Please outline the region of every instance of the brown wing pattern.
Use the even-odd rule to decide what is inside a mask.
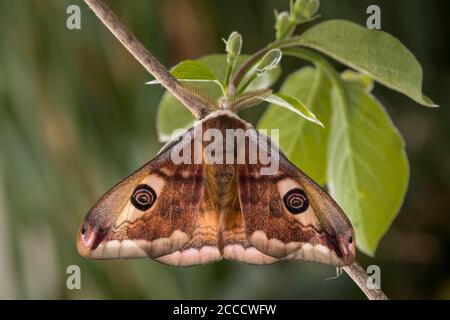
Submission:
[[[237,165],[237,172],[239,191],[239,197],[245,228],[245,235],[249,244],[261,252],[276,259],[287,260],[299,260],[310,261],[339,266],[346,265],[352,262],[355,256],[355,236],[350,222],[334,200],[328,195],[316,184],[291,163],[280,152],[279,167],[278,171],[271,175],[261,175],[262,165],[258,163]],[[248,143],[259,143],[257,140]]]
[[[133,258],[145,257],[158,258],[182,250],[197,239],[198,230],[202,225],[204,182],[204,164],[181,164],[175,165],[171,160],[169,149],[161,154],[106,193],[89,212],[81,225],[77,242],[78,251],[85,256],[96,259]],[[178,144],[191,142],[192,135],[188,132]]]
[[[205,157],[206,143],[195,144],[195,128],[214,128],[225,134],[226,129],[249,129],[254,131],[243,143],[230,150],[223,144],[223,157],[231,155],[236,163],[238,150],[244,147],[244,152],[266,147],[260,143],[256,130],[235,116],[227,112],[199,123],[181,137],[180,141],[172,144],[154,159],[106,193],[89,212],[81,225],[77,240],[78,251],[84,256],[96,259],[130,258],[149,257],[166,264],[177,266],[188,266],[216,261],[224,258],[257,265],[269,264],[282,260],[304,260],[339,266],[351,263],[355,255],[355,241],[353,229],[341,209],[323,190],[280,154],[278,170],[269,175],[263,174],[260,158],[255,164],[250,163],[248,153],[244,164],[211,164]],[[188,143],[190,147],[191,164],[174,164],[171,152],[175,149],[182,149]],[[195,158],[196,152],[201,154],[200,163]],[[279,152],[275,147],[270,152]]]

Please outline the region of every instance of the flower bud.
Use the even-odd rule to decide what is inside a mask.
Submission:
[[[225,41],[226,46],[227,58],[227,63],[232,65],[239,54],[240,56],[242,44],[242,35],[235,31],[229,35],[228,40]]]
[[[320,5],[320,1],[318,0],[297,0],[293,3],[291,3],[291,13],[296,22],[299,23],[305,22],[312,19],[319,9]]]
[[[276,39],[280,39],[281,37],[287,33],[287,31],[290,27],[290,17],[289,12],[285,11],[284,11],[280,13],[275,12],[275,20]]]
[[[282,57],[282,53],[280,49],[272,49],[264,55],[262,59],[260,61],[257,67],[257,75],[259,76],[277,67]]]

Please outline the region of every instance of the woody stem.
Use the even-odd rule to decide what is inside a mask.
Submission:
[[[381,289],[370,289],[367,284],[368,284],[368,276],[366,272],[359,263],[355,261],[351,265],[343,267],[344,271],[346,272],[365,294],[369,300],[388,300],[387,296],[383,292]]]
[[[200,106],[181,90],[178,82],[168,71],[143,45],[121,22],[117,17],[102,0],[85,0],[85,2],[96,15],[99,19],[135,58],[153,77],[175,97],[187,107],[197,118],[201,118],[207,114],[208,110]]]

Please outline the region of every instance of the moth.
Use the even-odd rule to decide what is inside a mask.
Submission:
[[[203,92],[180,85],[180,89],[205,112],[186,133],[169,142],[156,157],[108,191],[90,210],[81,225],[77,237],[77,249],[81,255],[92,259],[149,258],[171,266],[192,266],[227,259],[255,265],[266,265],[285,260],[298,260],[321,263],[338,267],[351,264],[355,257],[355,234],[350,222],[342,210],[326,192],[286,158],[271,139],[266,139],[251,125],[237,115],[238,111],[261,102],[264,97],[272,92],[268,89],[245,93],[236,98],[216,101]],[[233,160],[221,164],[212,162],[206,155],[207,144],[203,141],[195,144],[197,129],[205,133],[210,128],[225,136],[229,129],[250,132],[240,144],[236,143],[231,147],[223,145],[221,158]],[[253,162],[245,160],[250,159],[252,147],[256,147],[278,156],[278,169],[271,174],[262,174],[263,163],[259,156]],[[182,151],[192,163],[173,163],[174,150]],[[238,159],[243,154],[245,159]]]

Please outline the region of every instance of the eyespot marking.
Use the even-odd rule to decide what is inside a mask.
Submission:
[[[145,184],[142,184],[137,186],[133,192],[130,200],[134,207],[139,210],[144,211],[145,211],[152,207],[152,206],[156,200],[156,194],[154,190],[149,186]]]
[[[308,209],[309,205],[309,202],[305,192],[299,188],[295,188],[286,193],[283,199],[284,204],[288,211],[294,214],[299,214],[304,212]]]

